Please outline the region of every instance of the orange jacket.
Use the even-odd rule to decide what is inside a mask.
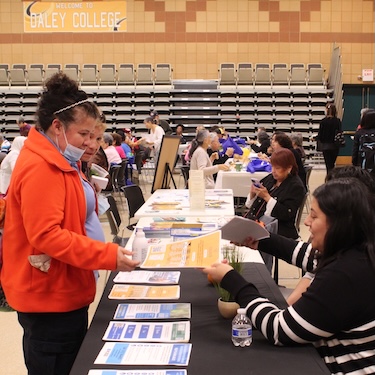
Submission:
[[[3,265],[1,271],[1,282],[9,304],[15,309],[21,312],[66,312],[81,308],[90,304],[95,296],[95,282],[93,270],[100,269],[114,270],[116,266],[118,245],[113,243],[105,243],[87,238],[85,230],[86,204],[84,192],[79,174],[67,161],[47,138],[32,128],[16,163],[8,193],[3,239]],[[28,255],[48,254],[52,258],[49,272],[43,272],[29,264]]]

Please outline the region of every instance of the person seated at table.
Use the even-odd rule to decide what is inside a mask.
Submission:
[[[375,195],[375,184],[370,173],[360,167],[350,165],[345,166],[332,168],[326,177],[326,182],[334,179],[341,178],[347,178],[351,177],[356,178],[364,184],[368,189],[370,193]],[[314,272],[307,271],[298,283],[292,293],[288,296],[287,301],[289,305],[290,305],[296,302],[306,290],[311,283],[314,277]]]
[[[177,124],[176,129],[175,127],[175,132],[172,133],[172,135],[175,135],[180,137],[180,144],[186,144],[187,142],[187,141],[183,134],[185,128],[183,124]]]
[[[210,146],[207,150],[207,152],[213,165],[224,164],[229,158],[233,157],[234,151],[233,147],[228,147],[226,151],[221,150],[221,144],[220,144],[218,136],[216,132],[212,132],[210,133],[211,141]],[[213,176],[214,180],[215,182],[216,180],[217,174],[216,172]]]
[[[196,137],[192,142],[192,145],[189,151],[190,159],[190,170],[203,170],[205,182],[205,187],[208,189],[213,189],[215,185],[213,174],[217,173],[220,170],[228,171],[230,167],[224,164],[213,165],[207,152],[211,141],[210,134],[208,130],[199,130]]]
[[[115,164],[121,164],[122,160],[118,152],[113,144],[114,142],[113,137],[112,135],[108,133],[104,133],[103,136],[102,146],[105,153],[106,154],[109,165],[111,166]]]
[[[285,346],[313,343],[326,364],[330,372],[336,374],[354,373],[359,374],[371,373],[375,367],[375,340],[373,339],[375,323],[375,297],[374,290],[371,286],[375,285],[375,232],[374,197],[362,182],[354,178],[339,178],[328,182],[314,190],[311,206],[311,211],[305,222],[311,232],[311,246],[297,246],[298,242],[280,237],[278,243],[279,250],[287,243],[295,243],[296,249],[290,256],[301,264],[308,262],[318,262],[315,277],[310,286],[297,302],[285,309],[281,309],[262,296],[254,285],[249,283],[226,263],[217,263],[203,270],[235,297],[236,302],[247,309],[247,314],[256,328],[274,345]],[[268,240],[262,240],[260,248],[264,250]]]
[[[306,188],[307,188],[306,181],[306,173],[303,165],[302,160],[298,151],[293,148],[292,142],[289,136],[285,133],[280,131],[276,131],[272,136],[271,138],[271,142],[272,152],[276,150],[281,148],[285,148],[291,150],[296,160],[297,165],[298,169],[298,175]]]
[[[184,151],[184,160],[186,165],[190,165],[190,150],[192,146],[192,141]],[[201,125],[198,125],[196,128],[196,133],[197,135],[200,130],[205,130],[205,127]]]
[[[247,141],[251,148],[254,152],[268,155],[268,149],[270,146],[270,137],[267,133],[265,128],[263,127],[259,127],[258,129],[257,136],[257,140],[251,140]]]
[[[141,170],[143,165],[146,161],[146,160],[150,158],[150,150],[149,148],[142,145],[143,141],[144,143],[144,138],[141,138],[137,139],[137,137],[133,136],[132,131],[130,128],[125,128],[124,131],[126,137],[125,139],[125,143],[130,146],[131,149],[134,155],[134,161],[139,175],[140,173],[141,175]]]
[[[250,209],[246,216],[250,218],[257,219],[264,215],[271,216],[278,219],[278,234],[295,239],[299,237],[295,224],[295,218],[306,193],[306,190],[297,174],[297,165],[293,154],[289,149],[281,148],[272,153],[270,160],[272,167],[272,172],[260,181],[261,185],[257,187],[252,183],[245,205]],[[273,258],[266,254],[261,254],[269,271],[272,271]]]
[[[303,164],[304,164],[306,159],[306,155],[305,151],[303,147],[303,137],[301,133],[291,133],[290,136],[290,140],[291,138],[293,148],[297,151],[300,157]]]
[[[113,145],[120,156],[122,160],[125,159],[127,159],[127,156],[122,146],[122,139],[121,135],[116,132],[111,134],[113,138]]]
[[[220,144],[225,142],[226,141],[228,137],[228,133],[226,131],[224,127],[219,127],[218,125],[214,125],[208,130],[211,132],[216,132],[218,136],[219,142]]]

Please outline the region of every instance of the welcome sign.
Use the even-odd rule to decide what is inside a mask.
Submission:
[[[111,32],[126,31],[127,27],[126,6],[126,1],[77,2],[54,2],[26,1],[24,4],[24,32],[49,32]]]

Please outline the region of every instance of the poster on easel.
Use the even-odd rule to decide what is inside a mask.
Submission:
[[[176,185],[172,175],[176,160],[178,152],[180,141],[180,136],[164,135],[162,141],[158,158],[155,170],[155,173],[153,182],[151,192],[152,193],[158,189],[168,189],[172,181],[174,186],[176,189]]]

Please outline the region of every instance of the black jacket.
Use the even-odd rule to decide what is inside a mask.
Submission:
[[[272,197],[278,200],[270,215],[278,219],[278,234],[294,239],[298,238],[299,236],[295,226],[295,218],[306,193],[306,190],[298,175],[290,175],[283,181],[279,187],[271,191],[276,182],[271,173],[260,181],[266,187]],[[266,203],[262,198],[257,198],[250,208],[250,213],[258,218],[263,215],[266,209]]]

